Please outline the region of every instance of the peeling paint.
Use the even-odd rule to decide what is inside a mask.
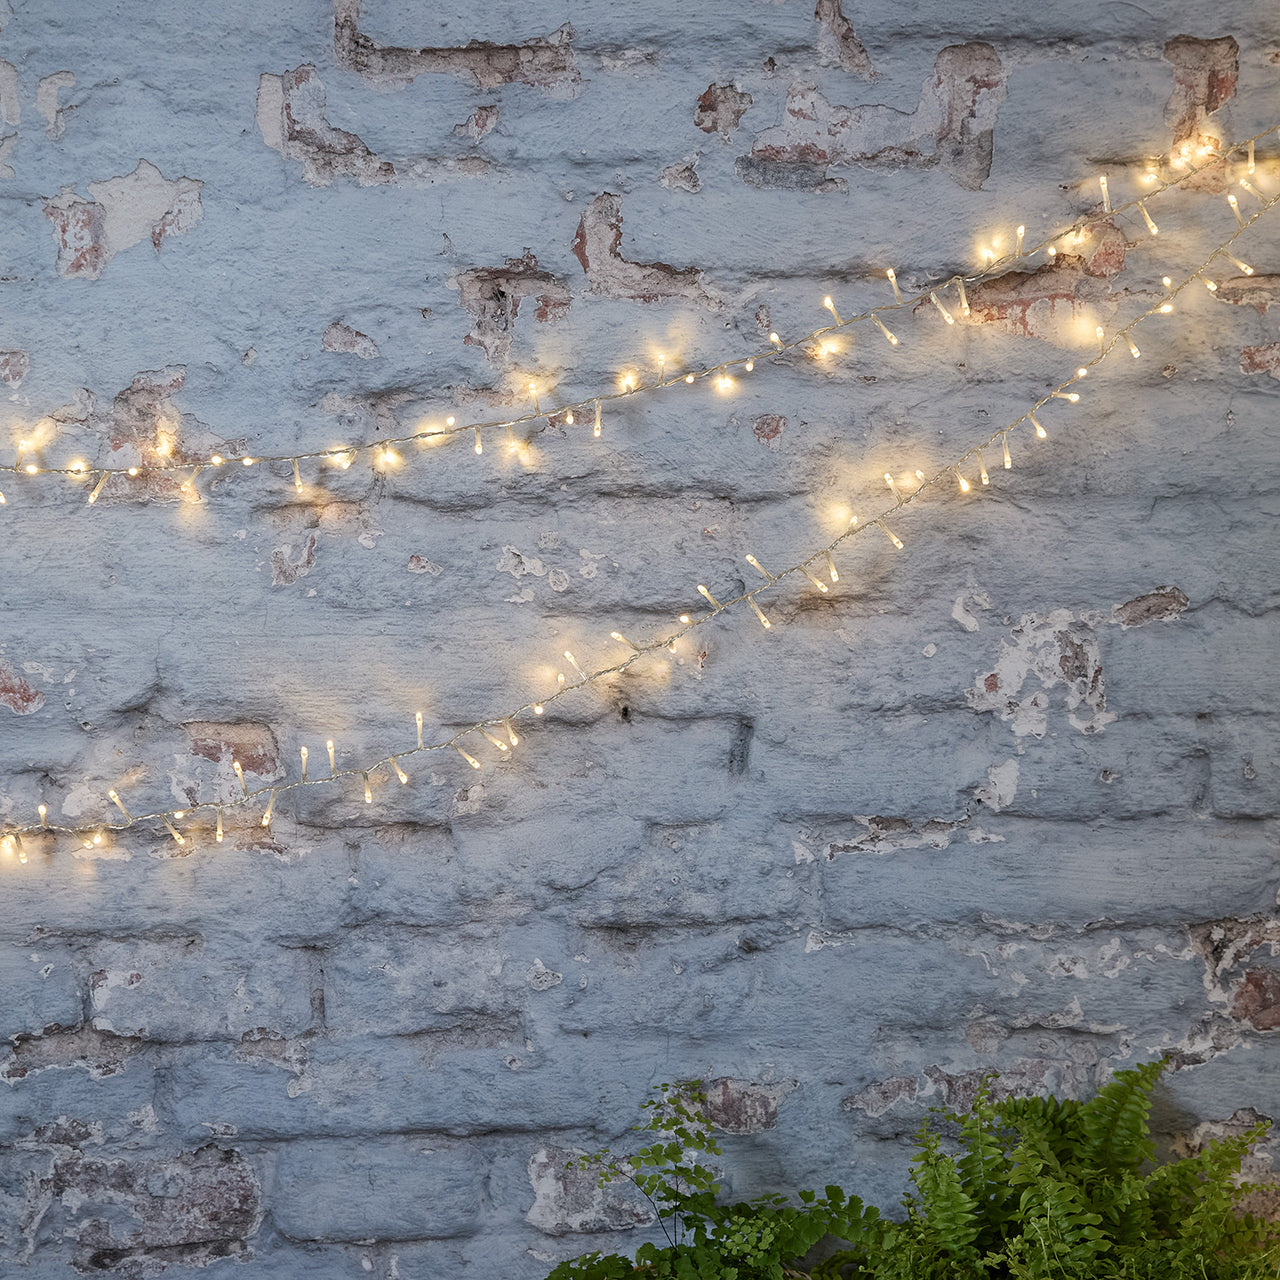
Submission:
[[[569,310],[572,294],[564,282],[549,272],[539,269],[538,261],[532,250],[526,249],[522,257],[506,259],[504,266],[475,268],[458,273],[447,281],[449,287],[458,291],[460,305],[474,318],[474,325],[464,338],[465,344],[480,346],[490,362],[504,362],[509,358],[515,322],[523,301],[533,299],[536,305],[535,319],[542,323],[562,318]]]
[[[732,84],[711,84],[699,98],[694,115],[694,125],[707,133],[718,133],[723,142],[730,143],[732,133],[737,129],[743,116],[753,103],[752,95],[740,91]]]

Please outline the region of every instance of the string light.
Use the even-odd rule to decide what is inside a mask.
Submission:
[[[180,846],[185,845],[185,839],[182,835],[167,817],[161,815],[161,822],[175,842]]]
[[[598,398],[595,403],[595,414],[593,432],[593,436],[597,439],[601,437],[602,417],[602,403]]]
[[[1137,201],[1137,207],[1143,218],[1150,234],[1155,237],[1159,232],[1158,225],[1154,222],[1146,208],[1143,201]]]
[[[217,812],[215,839],[216,843],[220,844],[224,841],[223,818],[222,807],[218,805]]]
[[[1073,392],[1064,392],[1059,390],[1055,390],[1050,393],[1051,398],[1055,398],[1062,399],[1074,404],[1079,402],[1080,398],[1079,393]],[[1076,376],[1080,376],[1078,370]]]
[[[244,796],[247,798],[249,794],[249,790],[242,767],[238,761],[233,760],[232,765],[234,771],[241,785]]]
[[[1014,254],[1015,257],[1022,257],[1023,243],[1026,229],[1024,224],[1016,227],[1016,240]]]
[[[745,556],[746,561],[754,567],[767,581],[771,583],[775,581],[774,575],[764,568],[754,556],[749,554]]]
[[[1240,211],[1237,198],[1234,193],[1228,193],[1226,198],[1237,223],[1240,228],[1244,228],[1247,224],[1243,216]]]
[[[1255,170],[1255,147],[1254,140],[1250,139],[1247,144],[1247,171],[1251,176]]]
[[[833,584],[839,581],[839,574],[835,563],[829,551],[824,551],[823,553],[826,559],[829,571],[830,580]]]
[[[301,778],[304,783],[308,778],[308,762],[309,752],[307,746],[303,745],[300,749],[301,763]]]
[[[403,785],[407,785],[409,781],[409,776],[403,769],[394,755],[390,757],[390,762],[398,778],[399,782]]]
[[[831,297],[829,296],[823,298],[823,306],[830,311],[837,324],[843,326],[845,323],[840,316]]]
[[[826,595],[829,590],[828,586],[815,576],[805,565],[801,565],[800,570],[804,575],[817,589],[821,594]]]
[[[1036,434],[1038,438],[1043,440],[1048,438],[1047,432],[1032,411],[1027,414],[1028,419],[1035,429]]]
[[[945,306],[938,298],[935,291],[930,291],[929,296],[930,300],[942,316],[948,325],[954,325],[954,318]]]
[[[1107,177],[1103,174],[1099,179],[1101,189],[1104,211],[1108,214],[1112,213],[1108,183]]]
[[[1233,263],[1241,272],[1247,276],[1253,276],[1254,270],[1251,266],[1227,252],[1223,251],[1223,256]]]
[[[904,300],[898,284],[896,274],[893,268],[888,268],[886,274],[889,281],[892,287],[895,298],[898,305],[903,305]]]
[[[895,495],[898,499],[895,508],[917,497],[944,475],[952,474],[959,475],[959,464],[967,458],[976,454],[986,483],[986,469],[982,462],[981,447],[992,444],[997,438],[1001,442],[1006,468],[1011,467],[1008,445],[1008,433],[1024,419],[1019,419],[1009,426],[999,429],[980,445],[971,446],[961,457],[960,462],[949,464],[931,480],[926,481],[922,473],[917,470],[916,475],[921,482],[920,488],[908,495]],[[699,591],[711,604],[717,613],[746,599],[764,627],[771,625],[753,597],[759,592],[775,588],[787,574],[797,573],[807,577],[812,584],[815,580],[806,568],[815,556],[811,554],[805,561],[778,574],[773,574],[759,566],[760,570],[768,579],[766,585],[722,603],[714,598],[704,584],[699,584]],[[675,636],[668,636],[644,646],[632,646],[632,651],[621,661],[608,668],[588,674],[574,661],[574,666],[582,678],[581,684],[564,689],[561,675],[562,688],[553,697],[564,696],[594,682],[626,669],[634,662],[639,660],[646,654],[668,648],[674,642]],[[462,731],[451,739],[436,743],[424,744],[419,730],[417,750],[437,750],[451,746],[476,769],[480,767],[478,762],[461,748],[458,741],[466,732],[481,732],[493,742],[493,736],[488,734],[486,726],[490,724],[501,723],[507,728],[510,737],[512,733],[508,718],[490,718]],[[903,544],[899,538],[887,528],[882,518],[874,518],[866,525],[856,529],[856,517],[850,521],[849,528],[827,547],[816,554],[824,555],[831,570],[833,582],[837,577],[831,552],[846,538],[873,524],[885,534],[898,550]],[[125,826],[131,826],[138,822],[153,819],[172,829],[172,820],[184,814],[185,810],[174,810],[153,814],[133,815],[126,809],[115,790],[111,788],[107,795],[125,818]],[[1230,240],[1215,250],[1199,268],[1189,274],[1183,282],[1174,289],[1167,281],[1168,297],[1173,297],[1195,279],[1203,279],[1208,287],[1214,285],[1204,274],[1213,258],[1219,254],[1226,256],[1243,268],[1244,264],[1240,263],[1226,251],[1236,236]],[[1158,305],[1137,318],[1119,332],[1109,348],[1103,341],[1100,354],[1086,365],[1077,370],[1077,377],[1084,376],[1092,365],[1105,357],[1122,335],[1133,349],[1134,345],[1128,332],[1149,316],[1159,312]],[[301,785],[326,785],[342,776],[337,772],[332,740],[327,743],[330,755],[331,775],[329,779],[309,779],[264,789],[270,791],[273,798],[277,791],[288,790]],[[90,835],[94,842],[101,843],[102,835],[100,828],[91,827],[51,827],[46,829],[78,835]],[[517,715],[524,711],[529,711],[536,715],[543,715],[546,703],[531,701],[511,715]],[[222,803],[210,803],[195,805],[195,809],[214,807],[217,813],[219,838],[222,830]],[[700,625],[710,620],[714,614],[693,620],[687,615],[681,615],[681,625],[686,627]],[[243,803],[261,794],[257,791],[249,794],[242,770],[237,767],[236,771],[246,794],[244,800],[234,803]],[[1250,223],[1263,212],[1269,211],[1280,199],[1265,202],[1263,210],[1249,219]],[[1042,431],[1033,409],[1023,417]],[[20,844],[21,833],[28,832],[32,828],[19,828],[11,834],[14,841]],[[169,833],[181,842],[181,833],[173,829]],[[394,757],[384,757],[380,763],[390,763]],[[367,777],[369,769],[346,772],[361,772]],[[399,771],[399,765],[396,761],[391,766]],[[870,313],[865,317],[857,317],[853,319],[870,318]],[[272,459],[272,461],[289,461],[285,459]],[[254,461],[264,461],[268,459],[259,458]],[[1237,228],[1237,235],[1244,228]],[[791,346],[800,346],[799,341]],[[331,451],[326,451],[324,456],[328,456]]]
[[[895,346],[899,345],[899,339],[885,325],[878,316],[873,314],[872,318],[874,322],[891,345]]]
[[[1012,460],[1007,438],[1007,431],[1001,434],[1001,440],[1003,459],[1003,468],[1009,471],[1012,467]]]
[[[520,740],[511,723],[510,719],[504,719],[502,722],[504,728],[507,733],[510,745],[514,747],[519,744]]]
[[[423,714],[420,710],[415,713],[415,718],[417,737],[417,750],[423,750]]]
[[[958,466],[952,468],[957,478],[961,493],[970,493],[971,485],[960,471]]]
[[[580,678],[584,681],[588,679],[587,674],[579,664],[570,651],[566,649],[563,652],[565,658],[578,674]]]
[[[615,630],[610,633],[614,640],[627,645],[635,652],[643,652],[643,649],[618,631]]]
[[[986,468],[981,450],[977,450],[976,453],[980,471],[980,481],[982,485],[987,486],[990,482],[990,478]]]
[[[509,753],[509,744],[498,738],[487,730],[481,728],[480,733],[487,739],[502,753]]]
[[[1268,203],[1268,198],[1262,194],[1262,192],[1252,184],[1248,182],[1244,177],[1239,180],[1239,185],[1265,205]]]
[[[360,773],[363,783],[365,804],[372,804],[373,798],[369,776],[367,771],[361,770]]]
[[[971,310],[966,291],[965,282],[962,278],[958,278],[956,282],[961,303],[961,311],[963,316],[967,318],[971,316]],[[1020,227],[1019,232],[1020,237],[1024,228]],[[1021,239],[1019,239],[1019,247],[1021,244]]]
[[[333,739],[326,740],[326,745],[331,771],[330,777],[334,778],[337,776],[335,751]]]
[[[753,597],[749,595],[746,597],[748,603],[762,625],[766,630],[771,629],[771,622],[756,603]]]
[[[274,788],[270,794],[269,801],[260,821],[260,825],[265,828],[269,828],[272,820],[272,816],[278,793]]]
[[[1129,333],[1125,332],[1123,336],[1127,344],[1133,358],[1136,359],[1140,357],[1141,353],[1139,349]]]

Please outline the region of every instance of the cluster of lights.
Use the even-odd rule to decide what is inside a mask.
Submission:
[[[1107,176],[1099,177],[1103,213],[1086,216],[1030,247],[1024,245],[1026,226],[1017,226],[1014,250],[1003,256],[984,248],[984,269],[970,276],[955,275],[941,284],[904,297],[893,267],[885,271],[895,301],[843,319],[830,296],[822,302],[836,321],[789,342],[770,331],[770,350],[681,373],[669,373],[664,355],[656,356],[656,378],[647,382],[634,369],[621,375],[616,391],[581,401],[543,408],[536,380],[526,383],[533,410],[508,419],[461,424],[450,414],[441,425],[381,441],[365,440],[292,454],[253,455],[230,459],[216,453],[198,460],[174,456],[174,424],[162,418],[157,427],[156,460],[123,467],[104,468],[76,459],[64,466],[44,466],[38,446],[30,438],[19,440],[17,457],[13,465],[0,464],[0,473],[17,477],[66,476],[79,483],[94,480],[86,501],[94,505],[113,476],[130,480],[145,475],[181,473],[180,493],[195,499],[197,478],[206,471],[218,472],[237,461],[244,470],[267,464],[289,465],[296,493],[303,495],[305,487],[300,464],[317,463],[347,470],[365,453],[381,471],[392,470],[406,461],[395,446],[428,445],[472,432],[475,454],[483,454],[485,434],[504,430],[509,451],[517,450],[516,428],[543,420],[558,420],[572,426],[583,411],[593,417],[593,438],[601,438],[603,404],[710,378],[718,391],[727,395],[736,386],[732,371],[753,372],[757,361],[800,349],[821,359],[840,350],[831,334],[870,320],[893,347],[900,339],[885,325],[882,315],[930,302],[949,327],[957,318],[939,295],[954,286],[963,318],[971,315],[966,285],[983,282],[1016,262],[1043,252],[1049,262],[1055,258],[1059,241],[1078,248],[1089,228],[1136,208],[1154,237],[1159,230],[1146,208],[1146,202],[1192,178],[1208,164],[1221,164],[1237,153],[1247,153],[1247,173],[1254,175],[1254,142],[1277,130],[1272,128],[1225,149],[1202,145],[1193,151],[1185,146],[1170,162],[1185,173],[1155,186],[1143,196],[1113,208]],[[1267,208],[1272,201],[1244,177],[1239,185]],[[1240,230],[1248,225],[1234,193],[1227,198]],[[1220,253],[1246,275],[1254,274],[1251,266],[1231,256],[1224,247]],[[1149,171],[1144,177],[1154,184],[1158,175]]]
[[[0,832],[0,852],[14,853],[22,864],[29,860],[22,836],[59,833],[79,838],[86,849],[102,845],[109,835],[148,821],[159,822],[180,847],[187,839],[176,824],[206,810],[215,815],[215,842],[224,841],[223,809],[264,804],[259,826],[270,829],[279,796],[303,788],[359,779],[366,805],[374,802],[372,775],[386,770],[404,786],[411,780],[400,761],[416,754],[452,749],[474,770],[482,769],[482,762],[466,748],[482,738],[504,759],[521,742],[513,723],[527,714],[543,716],[549,704],[627,670],[644,656],[675,651],[680,638],[745,601],[766,631],[774,625],[755,598],[793,575],[803,578],[824,597],[840,579],[834,553],[847,541],[874,526],[899,551],[905,544],[888,523],[894,514],[943,481],[954,481],[963,495],[973,491],[964,469],[976,465],[980,486],[991,484],[983,452],[1000,446],[1004,470],[1012,469],[1009,433],[1026,424],[1041,441],[1049,436],[1038,415],[1055,399],[1077,404],[1081,396],[1073,387],[1123,342],[1135,359],[1141,355],[1131,332],[1152,316],[1171,313],[1176,296],[1199,280],[1215,291],[1216,286],[1205,274],[1220,255],[1253,273],[1228,252],[1239,235],[1280,202],[1280,196],[1267,197],[1245,182],[1262,206],[1245,219],[1233,197],[1228,201],[1237,221],[1236,231],[1177,285],[1165,275],[1163,299],[1109,336],[1098,326],[1099,352],[1058,386],[1035,402],[1023,415],[974,444],[930,477],[917,469],[906,482],[885,472],[884,480],[895,501],[887,510],[861,524],[855,515],[840,535],[799,562],[775,573],[750,554],[744,558],[763,579],[761,584],[732,598],[718,599],[704,583],[697,584],[697,592],[711,607],[710,612],[680,615],[678,631],[640,645],[614,629],[610,637],[629,651],[616,662],[593,670],[583,666],[568,649],[563,654],[576,679],[559,672],[557,689],[541,701],[530,701],[497,717],[478,721],[439,741],[424,742],[423,712],[415,712],[416,745],[399,749],[359,768],[338,769],[334,739],[327,739],[328,777],[309,776],[309,748],[300,748],[301,771],[298,780],[251,790],[239,760],[231,764],[242,791],[239,798],[134,816],[113,787],[106,794],[124,821],[80,826],[49,824],[46,803],[37,806],[38,822]],[[886,274],[900,307],[928,299],[951,325],[955,319],[932,290],[910,300],[903,299],[893,269]],[[768,335],[775,351],[784,351],[830,332],[827,328],[788,346],[774,333]],[[832,298],[822,300],[841,328],[855,321],[841,318]],[[893,345],[898,343],[873,311],[853,319],[873,318]],[[601,408],[601,398],[583,403],[595,406],[595,435],[600,432]],[[633,394],[643,386],[629,374],[622,395]],[[969,313],[963,280],[956,279],[963,313]],[[107,477],[102,475],[89,499],[94,502]],[[1102,181],[1105,207],[1111,203],[1105,177]],[[733,362],[717,367],[723,378]],[[28,475],[39,473],[28,464],[21,464]],[[679,379],[690,382],[698,375],[686,374]],[[1248,145],[1252,173],[1253,140]],[[261,459],[241,459],[246,467]],[[343,452],[353,457],[356,446]]]

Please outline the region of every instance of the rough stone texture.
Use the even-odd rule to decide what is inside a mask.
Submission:
[[[30,1277],[539,1277],[585,1249],[629,1251],[661,1229],[625,1178],[601,1188],[583,1153],[634,1150],[639,1107],[653,1085],[701,1079],[723,1144],[726,1195],[838,1182],[887,1209],[903,1193],[911,1135],[932,1106],[963,1106],[992,1069],[1000,1091],[1087,1094],[1119,1066],[1167,1052],[1161,1138],[1182,1150],[1280,1112],[1279,697],[1276,686],[1279,211],[1261,219],[1209,266],[1216,294],[1195,281],[1075,384],[1080,403],[1045,402],[1041,441],[1021,415],[1094,358],[1105,335],[1152,308],[1236,229],[1222,193],[1280,192],[1280,142],[1160,194],[1203,147],[1275,125],[1280,13],[1231,0],[1213,11],[1054,2],[1029,16],[974,3],[875,9],[838,3],[452,6],[319,0],[258,6],[0,4],[1,381],[10,447],[0,455],[0,833],[25,826],[22,849],[0,838],[0,1274]],[[909,304],[881,315],[899,345],[865,322],[802,341],[833,320],[892,305],[891,265]],[[769,630],[739,603],[707,623],[698,582],[723,601],[758,586]],[[925,297],[959,271],[972,281],[950,327]],[[1272,1143],[1248,1167],[1263,1211],[1277,1207]],[[1021,224],[1039,252],[976,280]],[[123,830],[108,788],[136,815],[180,811],[181,846],[154,817]],[[607,670],[656,639],[668,646],[577,690],[576,669]],[[1143,195],[1160,233],[1120,204]]]

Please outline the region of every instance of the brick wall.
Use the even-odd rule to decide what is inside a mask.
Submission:
[[[1275,683],[1278,213],[1258,221],[1209,272],[1142,326],[1079,383],[1080,404],[1054,399],[1011,433],[1012,471],[993,444],[966,497],[945,468],[1061,385],[1116,331],[1196,270],[1236,227],[1223,194],[1245,168],[1236,157],[1150,200],[1157,238],[1132,209],[978,282],[983,244],[1002,254],[1100,214],[1100,172],[1118,206],[1172,176],[1179,147],[1248,137],[1280,118],[1280,16],[1260,6],[975,5],[500,4],[471,13],[374,0],[258,5],[80,4],[0,7],[0,375],[17,467],[86,464],[86,476],[0,473],[0,827],[28,832],[0,861],[0,1258],[26,1275],[537,1276],[585,1248],[632,1249],[652,1226],[644,1203],[563,1168],[574,1152],[625,1143],[651,1084],[701,1076],[726,1139],[725,1181],[735,1194],[834,1181],[887,1206],[902,1192],[910,1137],[929,1105],[962,1103],[991,1068],[1011,1087],[1086,1093],[1118,1065],[1168,1052],[1180,1067],[1160,1093],[1163,1128],[1201,1137],[1245,1105],[1276,1115],[1278,721]],[[796,573],[759,596],[769,630],[740,602],[708,622],[697,584],[728,601],[796,563],[895,502],[882,477],[943,476],[888,520],[903,551],[874,529],[841,543],[825,596]],[[890,302],[889,266],[909,297],[966,273],[971,314],[949,328],[927,300],[886,316],[896,347],[868,323],[774,354],[832,319]],[[533,378],[545,417],[460,438],[323,461],[240,463],[528,415]],[[555,698],[567,648],[590,674],[674,632],[683,612],[699,623],[666,649]],[[428,746],[520,708],[510,751],[470,731],[455,750],[413,751],[419,709]],[[279,791],[269,826],[259,821],[271,786],[328,776],[327,738],[343,771],[400,756],[407,786],[385,764],[327,785]],[[676,384],[605,404],[598,440],[587,403],[627,378]],[[1257,144],[1255,186],[1280,193],[1276,135]],[[124,828],[108,788],[135,814],[183,812],[180,847],[155,818]],[[678,376],[755,356],[728,389]]]

